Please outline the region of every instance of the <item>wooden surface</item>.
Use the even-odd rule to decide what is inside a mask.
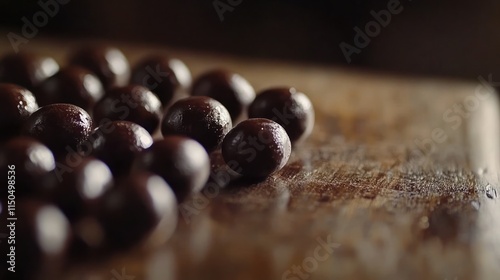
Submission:
[[[178,57],[185,61],[195,75],[214,67],[224,67],[243,74],[258,90],[275,85],[292,85],[310,95],[316,109],[316,125],[312,137],[296,149],[287,166],[277,174],[260,183],[237,181],[220,190],[219,194],[196,205],[186,202],[197,211],[187,219],[182,215],[176,232],[168,244],[154,251],[136,251],[104,261],[83,265],[76,265],[66,271],[69,279],[337,279],[500,279],[500,206],[498,198],[499,124],[498,100],[495,94],[490,94],[457,125],[457,121],[446,121],[442,115],[456,104],[470,101],[476,90],[476,84],[428,79],[398,78],[333,68],[326,68],[187,53],[183,51],[132,46],[117,43],[133,61],[145,53],[158,51]],[[308,273],[300,276],[285,273],[294,266],[314,265],[315,251],[320,244],[319,239],[336,242],[335,250]],[[60,44],[33,40],[25,48],[56,56],[61,62],[72,44]],[[430,138],[435,128],[442,129],[447,139],[442,143],[436,143],[433,151],[419,152],[415,141]],[[0,46],[1,53],[8,51],[8,46]],[[123,272],[136,278],[120,277]]]

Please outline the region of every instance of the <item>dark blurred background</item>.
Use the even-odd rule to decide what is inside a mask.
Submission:
[[[401,0],[400,5],[403,9],[398,15],[392,15],[391,20],[367,46],[351,56],[352,62],[348,63],[339,46],[342,41],[353,45],[354,27],[365,29],[365,25],[374,19],[370,12],[387,8],[388,3],[396,0],[345,0],[319,1],[297,0],[167,0],[163,1],[143,0],[100,1],[92,0],[59,0],[68,4],[60,5],[60,10],[40,31],[41,36],[57,36],[73,38],[99,38],[125,40],[136,42],[167,44],[176,47],[265,58],[306,61],[315,63],[363,67],[398,73],[460,77],[475,79],[479,75],[493,74],[500,76],[500,31],[500,1],[490,0],[443,0],[439,1],[423,0]],[[31,21],[35,13],[41,10],[38,1],[18,0],[0,0],[0,44],[10,44],[5,34],[12,32],[21,33],[23,16]],[[224,4],[231,8],[224,12],[222,21],[214,5],[224,9]],[[57,0],[39,0],[44,3]]]

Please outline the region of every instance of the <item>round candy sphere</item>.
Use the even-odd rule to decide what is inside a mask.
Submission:
[[[92,142],[92,155],[93,155],[107,164],[115,176],[127,174],[130,170],[135,157],[142,151],[150,147],[153,142],[151,135],[142,127],[138,124],[126,121],[116,121],[102,125],[94,131],[90,137],[90,141]]]
[[[128,83],[130,75],[130,68],[128,60],[122,52],[118,49],[113,47],[97,46],[89,46],[80,49],[73,53],[69,60],[70,65],[77,65],[86,68],[95,74],[101,81],[105,89],[115,86],[124,86]]]
[[[34,90],[39,84],[56,73],[59,69],[58,63],[53,59],[49,57],[41,56],[31,53],[21,52],[17,54],[8,54],[1,59],[0,60],[0,82],[16,84],[25,87],[30,90]]]
[[[186,137],[178,136],[168,136],[161,140],[157,141],[149,148],[144,150],[136,160],[135,167],[140,170],[148,170],[159,175],[168,182],[175,193],[178,201],[182,202],[189,194],[200,191],[206,183],[208,179],[210,171],[210,161],[207,153],[203,147],[198,142]]]
[[[25,137],[17,137],[11,139],[0,148],[0,170],[6,177],[8,183],[12,182],[15,189],[15,195],[18,197],[34,196],[43,193],[46,186],[44,184],[45,179],[55,167],[55,160],[51,151],[43,144],[31,138]],[[6,190],[0,197],[8,196]]]
[[[156,94],[165,107],[177,96],[180,91],[188,88],[191,83],[191,73],[185,64],[181,61],[177,59],[171,59],[165,56],[159,55],[152,55],[144,58],[136,64],[132,71],[131,79],[131,83],[141,85],[149,89]]]
[[[178,101],[169,108],[163,119],[162,126],[162,133],[164,136],[173,135],[183,135],[194,139],[203,145],[208,152],[210,152],[218,148],[227,133],[231,129],[232,125],[230,114],[222,104],[214,99],[202,96],[190,97]]]
[[[177,222],[177,202],[173,192],[165,181],[160,176],[145,172],[136,172],[117,180],[116,184],[104,195],[102,204],[98,212],[97,217],[103,226],[106,235],[105,239],[110,249],[117,250],[128,249],[144,242],[146,246],[162,244],[174,232]]]
[[[314,109],[311,102],[307,96],[293,88],[273,88],[264,91],[258,95],[249,108],[248,114],[250,118],[264,118],[271,119],[284,127],[293,143],[306,138],[311,134],[314,124]]]
[[[226,107],[234,121],[242,117],[246,112],[247,108],[255,98],[255,92],[252,86],[240,75],[223,70],[212,70],[202,75],[195,80],[192,87],[191,92],[193,96],[207,96],[216,99]]]
[[[260,178],[268,176],[284,167],[290,157],[291,151],[291,142],[285,130],[277,123],[267,119],[257,118],[247,120],[242,122],[236,126],[227,134],[222,145],[222,153],[224,160],[229,167],[236,172],[247,177]]]
[[[138,124],[145,128],[151,135],[159,127],[162,111],[161,103],[155,94],[146,88],[138,85],[130,85],[123,87],[116,87],[109,90],[106,94],[103,99],[98,102],[95,106],[93,112],[94,121],[99,124],[105,119],[113,121],[123,120],[133,122]]]
[[[71,230],[67,220],[61,211],[56,207],[37,200],[28,199],[16,202],[16,215],[17,221],[15,227],[16,238],[15,251],[15,279],[60,279],[60,272],[66,259],[71,237]],[[7,245],[7,242],[2,242],[0,246],[13,246]]]
[[[104,90],[101,81],[91,72],[84,68],[76,66],[69,66],[62,69],[53,76],[42,82],[35,92],[38,101],[41,106],[57,103],[67,103],[75,105],[89,111],[97,101],[101,99],[104,94]]]
[[[54,178],[52,186],[47,191],[52,202],[60,208],[66,216],[72,223],[87,215],[91,215],[101,201],[103,194],[113,185],[113,177],[111,172],[106,164],[99,160],[91,157],[87,157],[79,164],[70,170],[71,172],[64,170],[59,170],[52,173]]]
[[[88,113],[80,107],[70,104],[53,104],[42,107],[31,115],[26,122],[24,128],[24,133],[28,136],[35,138],[50,148],[57,158],[64,155],[70,154],[75,152],[79,146],[87,140],[92,131],[93,125],[92,120]]]
[[[34,96],[30,91],[20,86],[12,84],[0,84],[0,141],[8,139],[19,134],[23,125],[30,115],[38,109],[38,106]]]

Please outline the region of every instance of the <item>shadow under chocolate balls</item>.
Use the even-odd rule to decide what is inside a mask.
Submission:
[[[159,175],[166,180],[175,193],[178,201],[181,202],[192,193],[200,191],[206,183],[208,179],[210,171],[210,161],[207,153],[203,147],[196,141],[186,137],[178,136],[166,136],[163,140],[155,141],[151,147],[143,151],[137,158],[135,162],[135,169],[142,170],[147,170]]]
[[[152,134],[158,129],[162,115],[162,106],[160,101],[155,94],[145,87],[137,85],[130,85],[123,87],[115,87],[109,90],[104,97],[95,106],[93,110],[93,115],[95,123],[100,123],[104,120],[118,121],[120,120],[133,122],[138,124]]]
[[[17,85],[12,84],[0,83],[0,141],[4,141],[14,136],[18,136],[25,122],[33,112],[35,112],[39,108],[36,100],[33,94],[25,88]]]
[[[222,154],[225,162],[232,170],[246,177],[255,178],[263,178],[283,168],[287,162],[291,154],[291,142],[286,132],[282,126],[271,120],[260,118],[246,120],[236,126],[227,134],[222,145]]]
[[[24,126],[23,131],[24,135],[32,137],[38,140],[50,148],[56,157],[63,156],[74,152],[78,146],[86,141],[91,133],[93,128],[93,123],[91,118],[87,112],[80,107],[70,104],[52,104],[40,108],[29,117]]]
[[[232,127],[231,116],[225,107],[219,102],[212,98],[203,96],[198,96],[182,99],[173,104],[167,111],[163,119],[162,126],[162,133],[164,136],[175,135],[183,135],[195,139],[209,152],[213,151],[219,147],[225,136]]]

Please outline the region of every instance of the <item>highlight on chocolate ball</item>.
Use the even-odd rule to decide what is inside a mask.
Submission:
[[[95,1],[39,0],[35,1],[4,1],[0,3],[0,172],[0,279],[41,280],[126,280],[273,279],[292,280],[361,279],[500,279],[500,106],[499,5],[493,1],[422,1],[400,0],[368,1],[271,1],[259,0],[159,1],[147,0]]]

